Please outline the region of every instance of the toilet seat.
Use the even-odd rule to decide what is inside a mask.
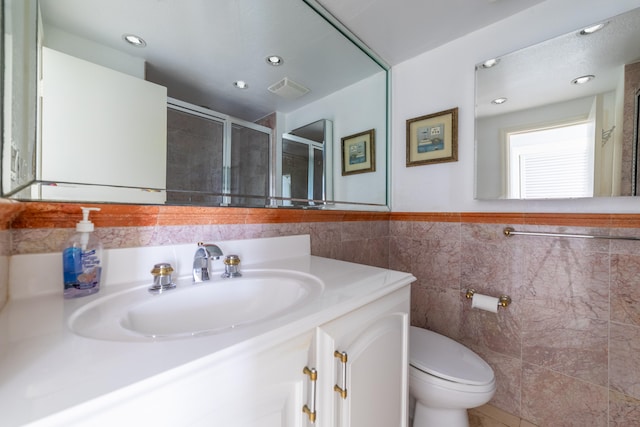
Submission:
[[[463,345],[447,337],[425,329],[411,326],[410,331],[410,365],[419,370],[436,377],[455,383],[479,386],[491,384],[495,381],[494,373],[491,367],[478,355]]]

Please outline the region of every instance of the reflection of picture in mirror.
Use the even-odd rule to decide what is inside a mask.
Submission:
[[[351,165],[358,164],[366,162],[366,141],[362,140],[354,143],[349,148],[349,164]]]
[[[430,152],[431,151],[444,150],[444,124],[442,123],[432,126],[419,127],[417,130],[417,149],[418,153]]]
[[[342,138],[342,176],[347,175],[375,171],[375,128],[370,130]]]

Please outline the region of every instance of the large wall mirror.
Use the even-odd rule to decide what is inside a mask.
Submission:
[[[638,131],[640,78],[640,9],[636,9],[593,25],[498,58],[492,58],[476,66],[476,199],[554,199],[625,196],[638,196]]]
[[[265,2],[250,0],[197,0],[188,2],[143,0],[3,0],[3,99],[2,196],[23,200],[78,201],[215,206],[286,207],[388,210],[388,143],[389,67],[332,17],[314,0],[272,0]],[[340,138],[375,129],[375,167],[371,173],[346,176],[341,175]],[[298,134],[321,128],[323,132],[314,140]]]

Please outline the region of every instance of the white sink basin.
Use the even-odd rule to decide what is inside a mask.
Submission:
[[[154,295],[147,292],[148,284],[97,299],[79,309],[70,317],[69,326],[76,334],[97,339],[136,341],[154,339],[173,339],[222,333],[281,316],[307,303],[322,292],[323,282],[313,276],[289,270],[245,270],[242,277],[229,279],[215,278],[208,282],[193,284],[189,280],[179,281],[178,288]]]

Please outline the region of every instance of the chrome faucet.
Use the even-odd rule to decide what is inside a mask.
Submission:
[[[193,266],[193,282],[201,282],[210,280],[209,272],[211,268],[211,261],[220,259],[223,255],[222,250],[217,245],[199,242],[198,247],[194,255]]]

